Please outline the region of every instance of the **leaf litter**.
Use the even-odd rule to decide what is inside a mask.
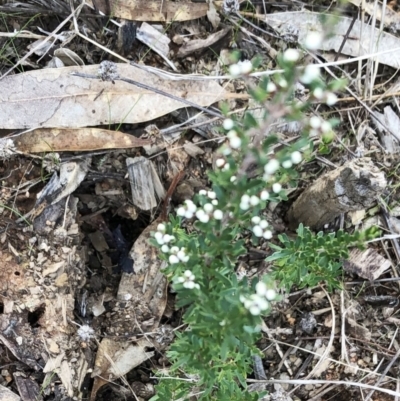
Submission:
[[[153,371],[168,365],[164,355],[180,322],[155,249],[147,245],[150,233],[171,208],[207,186],[206,168],[212,168],[215,150],[223,140],[216,121],[178,100],[120,81],[108,82],[71,75],[72,71],[95,76],[103,55],[87,41],[66,30],[63,45],[55,50],[52,44],[26,57],[27,71],[0,79],[0,122],[6,136],[1,139],[0,166],[2,172],[0,244],[2,303],[0,339],[16,367],[3,370],[0,391],[8,390],[10,399],[56,399],[149,399],[154,393]],[[273,2],[265,5],[268,14],[260,19],[268,35],[243,22],[236,36],[230,36],[236,21],[225,20],[219,3],[172,3],[111,2],[113,12],[104,8],[107,2],[93,1],[96,12],[84,7],[78,20],[100,45],[110,50],[108,31],[117,30],[118,18],[171,23],[161,32],[150,24],[138,26],[143,45],[126,53],[139,65],[118,64],[119,74],[207,108],[225,99],[236,113],[247,106],[244,83],[208,79],[221,74],[231,61],[223,53],[235,45],[245,58],[267,54],[262,68],[276,68],[275,55],[286,47],[282,38],[292,37],[291,46],[300,46],[309,29],[321,29],[320,14],[296,10],[292,3],[283,14]],[[356,381],[377,368],[379,362],[396,357],[396,351],[387,340],[371,341],[379,327],[389,339],[395,332],[398,291],[390,276],[396,261],[396,238],[386,238],[382,247],[369,245],[368,253],[354,254],[348,263],[353,277],[346,277],[344,293],[327,294],[317,289],[289,294],[267,319],[258,347],[264,352],[260,365],[266,376],[288,381],[312,373],[318,377]],[[396,105],[374,104],[375,119],[362,109],[356,114],[340,103],[335,112],[344,120],[338,130],[345,145],[373,158],[386,173],[397,175],[398,138],[386,134],[384,124],[395,132],[397,125]],[[395,18],[390,13],[390,32],[376,32],[371,40],[359,31],[371,32],[371,26],[357,19],[348,38],[342,35],[350,29],[351,17],[339,17],[340,30],[320,50],[337,52],[341,47],[341,56],[366,57],[371,46],[378,53],[376,60],[396,70],[398,41]],[[270,399],[315,399],[325,391],[332,400],[356,399],[360,394],[349,386],[319,387],[311,383],[290,395],[290,384],[263,385],[271,392]],[[268,248],[252,249],[241,265],[247,275],[254,275],[264,268]],[[313,160],[301,173],[305,184],[312,184],[315,171],[327,168],[322,159]],[[8,57],[16,62],[28,47],[26,38],[16,36]],[[341,167],[349,156],[340,146],[334,147],[328,161]],[[104,31],[99,18],[86,18],[100,10],[111,17],[111,25]],[[65,3],[57,0],[47,8],[67,19]],[[386,224],[378,208],[364,211],[375,219],[373,224]],[[302,332],[302,318],[311,314],[318,324]],[[398,226],[394,208],[388,213],[389,229]],[[357,129],[357,143],[345,136],[347,126]],[[382,69],[382,85],[396,71]],[[393,204],[399,199],[395,186],[388,199]],[[43,69],[52,59],[54,67],[73,63],[71,67]],[[281,129],[282,141],[297,135]],[[275,215],[276,230],[286,224]],[[166,71],[163,76],[151,72],[153,67]],[[366,218],[345,224],[369,224]],[[388,369],[385,376],[396,377],[396,371]],[[369,122],[368,130],[362,128],[361,118]],[[378,302],[371,303],[371,293],[380,297]],[[334,327],[343,327],[341,334],[331,332]],[[31,389],[30,396],[23,390],[24,384]],[[268,213],[280,213],[280,205]],[[383,95],[378,85],[373,94]],[[181,72],[171,75],[168,68]],[[52,30],[44,26],[42,32]]]

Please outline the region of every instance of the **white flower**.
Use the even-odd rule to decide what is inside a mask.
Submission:
[[[177,215],[182,217],[185,216],[186,210],[184,207],[179,207],[177,210]]]
[[[278,89],[277,88],[274,82],[270,81],[271,82],[268,82],[266,89],[267,92],[270,93],[274,92]]]
[[[332,127],[329,121],[324,121],[321,125],[321,130],[323,133],[327,133],[331,131],[332,131]]]
[[[316,88],[315,88],[313,92],[313,96],[317,99],[322,99],[324,96],[324,92],[322,88],[318,87]]]
[[[214,209],[213,205],[210,203],[206,203],[203,207],[204,211],[207,213],[211,213]]]
[[[267,300],[263,297],[260,297],[260,296],[256,294],[252,294],[249,299],[247,299],[244,305],[250,312],[251,314],[256,316],[258,315],[263,311],[267,309],[269,305]]]
[[[250,207],[249,203],[240,203],[239,207],[241,207],[239,208],[245,211],[249,209]]]
[[[286,169],[287,169],[291,168],[293,164],[291,160],[284,160],[286,161],[282,162],[282,167]]]
[[[217,220],[222,220],[223,216],[223,212],[220,210],[215,210],[213,214],[213,217]]]
[[[237,177],[235,176],[231,176],[230,181],[231,182],[232,182],[236,181]]]
[[[186,211],[184,217],[188,219],[189,219],[193,218],[194,214],[194,213],[190,211]]]
[[[224,120],[223,124],[223,128],[228,131],[232,129],[233,129],[234,125],[234,123],[232,119],[228,118]]]
[[[176,246],[172,246],[170,250],[171,253],[173,254],[177,254],[179,250],[180,249]]]
[[[269,198],[269,192],[265,190],[263,190],[260,195],[260,199],[264,201],[268,200]]]
[[[334,106],[332,105],[336,104],[338,98],[337,97],[334,93],[329,92],[326,96],[326,104],[329,106]]]
[[[321,46],[323,40],[323,36],[321,33],[314,31],[308,33],[307,37],[305,38],[304,45],[307,49],[313,51],[318,50]]]
[[[207,223],[209,220],[210,219],[208,214],[205,213],[204,210],[201,209],[196,212],[196,216],[199,220],[199,221],[203,223]]]
[[[208,191],[207,194],[208,198],[211,199],[216,199],[216,193],[213,191]]]
[[[187,255],[186,254],[185,250],[186,249],[182,248],[177,252],[177,255],[176,256],[183,262],[187,262],[189,260],[189,256]]]
[[[258,225],[255,225],[252,230],[255,236],[257,237],[261,237],[263,236],[263,232],[262,228]]]
[[[262,219],[258,216],[253,216],[251,220],[252,223],[255,224],[259,224],[259,223],[261,220]]]
[[[268,162],[264,167],[264,169],[265,173],[271,175],[275,173],[279,168],[279,163],[277,159],[272,159],[268,161]]]
[[[282,187],[280,183],[274,183],[272,187],[274,193],[279,193],[281,191]]]
[[[225,171],[229,170],[230,168],[230,167],[229,163],[227,163],[223,166],[222,170]]]
[[[163,238],[163,239],[166,244],[176,239],[175,238],[175,237],[171,235],[167,234],[165,234]]]
[[[245,61],[241,61],[237,64],[239,64],[241,68],[241,73],[244,74],[248,74],[253,70],[253,66],[251,61],[249,60],[243,60]]]
[[[231,148],[230,148],[226,146],[225,146],[221,148],[221,153],[225,156],[227,156],[231,154],[232,152]]]
[[[279,80],[278,85],[283,88],[287,88],[288,84],[286,80],[282,78],[282,79]]]
[[[284,52],[283,56],[283,60],[287,62],[295,62],[299,60],[300,54],[298,50],[294,49],[288,49]]]
[[[197,284],[192,281],[188,281],[183,283],[183,286],[188,289],[194,289],[194,288],[198,289],[200,288],[199,284]]]
[[[241,199],[241,203],[249,203],[250,201],[250,196],[246,194],[242,195]]]
[[[237,64],[234,64],[229,67],[229,74],[230,74],[232,78],[236,78],[240,76],[242,72],[242,68]]]
[[[166,229],[166,228],[165,224],[160,223],[159,225],[158,223],[157,230],[158,231],[159,231],[163,233],[165,233]]]
[[[197,208],[197,206],[190,200],[186,200],[185,202],[187,211],[194,213],[196,212]]]
[[[161,250],[163,253],[168,253],[170,249],[169,249],[168,245],[162,245]]]
[[[256,284],[255,289],[257,294],[261,296],[266,296],[267,291],[268,289],[265,283],[261,281],[260,281]]]
[[[212,205],[217,206],[218,204],[218,200],[215,199],[211,201]]]
[[[199,195],[207,196],[205,195],[207,195],[207,191],[203,189],[199,191]]]
[[[237,136],[237,132],[234,130],[230,130],[226,135],[228,139],[236,138]]]
[[[265,296],[267,300],[272,301],[276,298],[277,295],[275,290],[273,289],[268,289],[266,292]]]
[[[321,119],[317,116],[312,116],[309,121],[310,127],[316,129],[320,128],[321,124]]]
[[[170,255],[169,258],[169,263],[172,264],[176,264],[180,262],[179,258],[175,255]]]
[[[262,220],[260,220],[259,224],[262,229],[264,229],[268,227],[269,226],[268,222],[264,219]]]
[[[215,163],[218,168],[219,168],[223,167],[226,163],[224,159],[220,158],[218,159],[217,159]],[[229,166],[228,167],[229,169]]]
[[[302,154],[298,151],[294,151],[291,155],[291,159],[294,164],[297,164],[301,162],[302,160]]]
[[[254,195],[253,194],[250,198],[250,204],[253,206],[257,206],[260,202],[260,198]]]
[[[154,237],[159,245],[163,245],[164,243],[164,235],[160,232],[157,231],[154,235]]]
[[[196,217],[199,219],[204,217],[206,214],[204,210],[203,209],[199,209],[196,213]]]
[[[226,324],[226,322],[224,318],[219,324],[221,325],[219,326],[225,326]]]
[[[265,231],[263,234],[263,238],[266,239],[271,239],[272,237],[272,232],[269,230]]]
[[[242,141],[238,136],[231,138],[229,142],[231,148],[234,149],[239,149],[241,147]]]
[[[186,270],[183,274],[184,277],[190,280],[194,280],[195,278],[194,274],[189,270]]]
[[[182,283],[184,288],[190,289],[194,289],[194,288],[198,289],[200,288],[199,284],[194,283],[195,277],[191,271],[190,270],[186,270],[181,277],[178,277],[177,282]]]
[[[303,74],[300,79],[301,82],[307,84],[309,84],[318,79],[320,72],[320,68],[317,66],[313,64],[307,66],[306,67]]]

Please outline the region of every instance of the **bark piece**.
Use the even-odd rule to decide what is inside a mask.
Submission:
[[[350,254],[349,260],[344,262],[343,267],[348,272],[354,273],[363,278],[373,281],[379,278],[390,266],[391,262],[379,254],[373,249],[369,249],[362,251],[357,249],[353,249]]]
[[[127,158],[126,160],[127,168],[130,180],[132,193],[132,200],[135,206],[136,206],[143,210],[150,210],[158,205],[157,199],[164,199],[165,195],[165,190],[161,182],[153,163],[149,160],[142,156],[132,158]]]
[[[320,229],[342,213],[357,210],[361,210],[370,207],[386,186],[386,180],[384,174],[367,158],[351,160],[341,167],[322,176],[313,184],[303,192],[290,209],[287,216],[290,227],[294,229],[301,223],[313,229]]]

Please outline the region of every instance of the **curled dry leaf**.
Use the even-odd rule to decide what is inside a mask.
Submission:
[[[84,61],[73,51],[69,49],[65,48],[59,48],[54,51],[54,55],[62,61],[65,66],[67,66],[84,65]]]

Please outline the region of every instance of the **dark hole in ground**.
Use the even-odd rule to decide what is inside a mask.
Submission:
[[[4,305],[1,301],[0,303],[0,314],[3,314],[4,312]]]
[[[28,316],[27,318],[28,322],[32,328],[37,328],[40,326],[39,321],[41,317],[42,317],[45,311],[45,307],[46,306],[42,305],[36,309],[32,312],[28,312]]]

